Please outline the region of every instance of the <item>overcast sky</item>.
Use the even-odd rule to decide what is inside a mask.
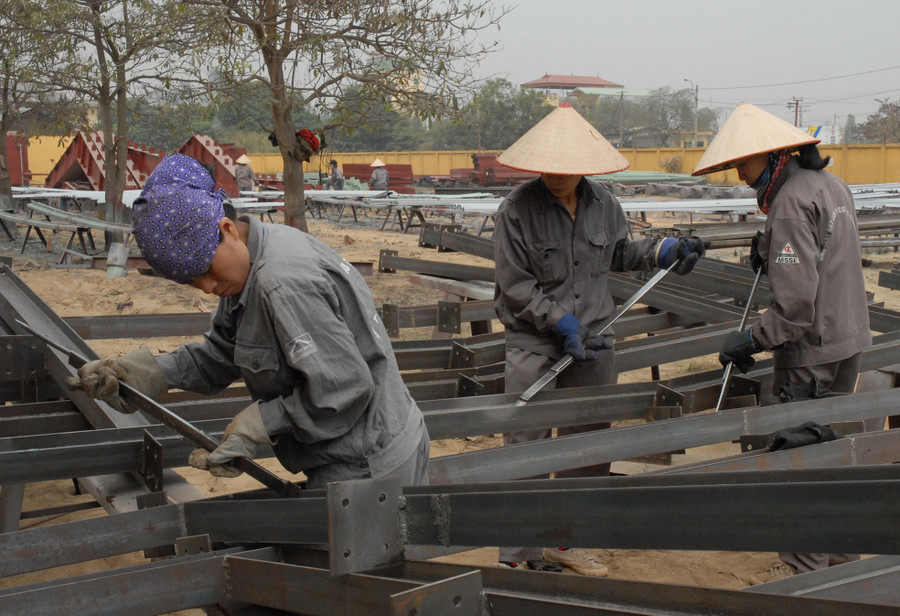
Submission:
[[[551,74],[597,76],[632,89],[685,88],[699,86],[700,107],[722,107],[721,123],[739,101],[748,101],[788,121],[794,123],[793,99],[801,97],[802,125],[844,124],[849,113],[861,124],[878,106],[876,99],[900,100],[900,2],[894,0],[754,0],[745,3],[730,0],[496,0],[496,4],[511,7],[512,11],[501,20],[501,29],[483,35],[485,40],[500,40],[503,48],[490,56],[476,68],[477,77],[504,77],[517,85]]]

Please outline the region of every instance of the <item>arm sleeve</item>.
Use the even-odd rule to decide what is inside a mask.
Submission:
[[[767,272],[770,282],[770,308],[762,314],[753,330],[754,338],[764,349],[775,349],[787,342],[798,341],[812,325],[816,316],[815,302],[819,283],[818,262],[819,247],[817,237],[806,221],[797,219],[780,219],[772,227],[772,233],[768,248],[767,263]]]
[[[526,243],[518,220],[507,210],[497,217],[493,235],[495,243],[495,273],[497,288],[504,303],[516,318],[532,323],[540,333],[548,333],[567,312],[543,292],[530,266],[527,254]]]
[[[615,243],[609,269],[616,272],[639,271],[647,271],[657,266],[655,258],[657,242],[656,238],[642,238],[638,240],[630,240],[629,235],[629,225],[624,211],[616,197],[608,194],[609,205],[604,201],[604,207],[608,207],[610,212],[614,212],[614,218],[611,224],[614,234]]]
[[[240,371],[234,363],[234,334],[230,322],[230,316],[221,314],[218,306],[213,315],[211,329],[205,334],[202,341],[185,345],[168,354],[157,357],[157,361],[165,377],[169,388],[178,388],[208,395],[218,393],[241,377]]]
[[[657,266],[655,257],[658,241],[653,238],[643,238],[639,240],[632,240],[625,238],[618,241],[615,246],[610,269],[617,272],[638,271],[647,271]]]
[[[290,394],[260,403],[261,413],[269,433],[275,435],[290,432],[301,442],[312,443],[336,438],[348,432],[366,411],[375,391],[375,385],[370,369],[357,344],[354,334],[341,314],[341,307],[337,295],[323,284],[316,284],[287,293],[280,289],[270,294],[268,309],[280,347],[289,366],[301,374]]]

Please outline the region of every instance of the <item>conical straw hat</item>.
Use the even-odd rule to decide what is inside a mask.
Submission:
[[[794,149],[807,144],[816,144],[821,141],[787,122],[749,103],[741,102],[709,145],[692,173],[693,176],[701,175],[731,168],[738,160],[758,154],[788,149]]]
[[[522,136],[497,158],[497,162],[505,166],[525,171],[571,175],[593,175],[617,172],[628,168],[630,164],[605,138],[570,105],[562,104]]]
[[[370,167],[385,167],[386,165],[380,158],[376,158],[370,165]]]
[[[253,161],[245,154],[242,154],[235,162],[238,164],[249,164]]]

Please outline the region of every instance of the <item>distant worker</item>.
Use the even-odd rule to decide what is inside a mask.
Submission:
[[[251,192],[257,189],[256,179],[253,169],[249,166],[252,161],[245,153],[235,161],[237,165],[235,171],[235,180],[239,192]]]
[[[803,386],[816,379],[819,385],[833,392],[850,393],[855,389],[864,351],[872,342],[854,200],[845,182],[825,170],[829,159],[822,159],[816,144],[820,141],[802,130],[750,104],[740,103],[711,143],[691,175],[699,175],[734,168],[742,181],[756,190],[758,207],[766,216],[765,231],[752,239],[751,262],[754,271],[761,269],[769,278],[770,306],[747,330],[728,334],[718,357],[724,367],[730,362],[744,374],[755,364],[753,354],[766,350],[773,354],[772,394],[778,399],[785,385]],[[860,558],[856,555],[819,553],[780,553],[781,559],[790,569],[774,570],[778,577],[814,570]]]
[[[325,181],[325,189],[343,190],[345,178],[343,174],[338,166],[338,162],[334,159],[329,162],[331,170],[330,178]]]
[[[242,379],[252,401],[227,426],[223,442],[212,452],[195,449],[187,462],[216,476],[233,477],[241,474],[230,462],[239,457],[250,459],[269,446],[287,471],[306,474],[308,488],[323,488],[330,482],[391,476],[407,485],[428,484],[429,439],[423,416],[402,379],[389,338],[364,279],[355,268],[322,241],[289,225],[265,223],[243,215],[235,221],[224,216],[223,198],[200,165],[187,156],[171,154],[155,168],[134,205],[134,238],[147,262],[165,278],[220,296],[204,338],[156,357],[145,347],[118,358],[105,358],[86,363],[69,384],[123,412],[134,412],[118,397],[119,378],[154,399],[173,387],[211,395]]]
[[[627,160],[570,105],[563,104],[534,126],[496,159],[503,166],[541,174],[513,190],[499,206],[494,230],[496,275],[494,309],[506,332],[505,390],[509,393],[525,391],[567,353],[576,360],[549,385],[558,389],[616,383],[617,377],[612,335],[593,336],[617,310],[608,286],[610,273],[670,267],[678,274],[687,274],[706,250],[702,240],[691,237],[630,240],[629,225],[620,203],[601,183],[583,177],[620,171],[630,166]],[[584,549],[502,547],[499,556],[500,562],[512,567],[546,571],[562,571],[563,566],[583,575],[606,576],[609,569]],[[608,475],[610,464],[585,461],[586,467],[558,471],[555,477],[591,477]],[[549,427],[504,433],[504,446],[552,437]],[[609,428],[609,422],[557,426],[558,437]],[[528,406],[517,412],[529,413]]]
[[[386,169],[386,164],[377,157],[370,165],[373,169],[370,179],[368,183],[371,190],[387,190],[388,186],[388,173]]]

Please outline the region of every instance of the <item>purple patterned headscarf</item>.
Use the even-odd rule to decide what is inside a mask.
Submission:
[[[223,202],[224,193],[215,190],[215,182],[207,171],[193,158],[179,154],[172,154],[165,157],[151,174],[144,186],[140,196],[134,203],[133,226],[135,240],[148,264],[166,278],[184,284],[193,281],[209,267],[218,246],[218,223],[224,216]]]

